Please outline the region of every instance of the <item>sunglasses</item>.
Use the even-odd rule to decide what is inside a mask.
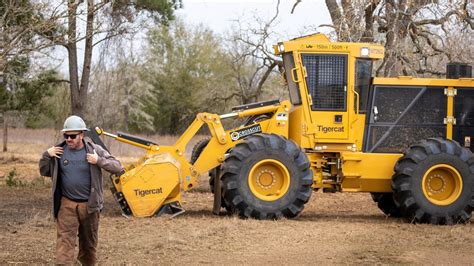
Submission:
[[[63,134],[64,138],[64,139],[68,139],[68,138],[72,139],[76,139],[76,137],[80,134],[82,133],[77,133],[79,134]]]

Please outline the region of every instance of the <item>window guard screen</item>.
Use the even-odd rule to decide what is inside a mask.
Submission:
[[[454,116],[456,120],[456,123],[453,127],[453,139],[460,143],[463,146],[469,149],[474,152],[474,143],[472,143],[474,140],[474,90],[467,88],[456,88],[457,94],[454,99]]]
[[[446,137],[446,126],[443,121],[447,114],[446,108],[447,104],[447,99],[444,93],[444,88],[424,87],[382,86],[376,86],[374,91],[372,108],[365,140],[365,151],[379,153],[401,153],[410,146],[424,139],[434,137]]]
[[[309,54],[303,54],[302,57],[303,65],[305,66],[307,75],[306,81],[309,92],[313,101],[312,110],[342,111],[346,111],[347,83],[347,56],[343,55],[310,54]]]

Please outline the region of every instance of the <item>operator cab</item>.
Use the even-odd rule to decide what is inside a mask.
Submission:
[[[286,78],[289,88],[290,99],[295,109],[290,115],[297,119],[290,119],[290,137],[298,142],[304,147],[315,148],[327,146],[321,144],[340,143],[357,143],[359,150],[362,145],[363,134],[350,129],[355,127],[358,123],[363,123],[368,107],[369,90],[372,78],[373,61],[384,57],[384,49],[381,45],[361,43],[341,43],[331,42],[324,34],[315,34],[294,39],[274,46],[276,54],[282,55]]]

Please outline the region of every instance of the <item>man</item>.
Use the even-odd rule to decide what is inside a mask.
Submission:
[[[78,259],[82,264],[91,265],[96,263],[96,250],[98,238],[99,213],[103,206],[103,190],[101,168],[116,175],[123,173],[123,168],[118,160],[112,156],[100,146],[95,144],[88,138],[84,138],[84,131],[88,130],[83,120],[77,116],[71,116],[65,120],[63,131],[65,141],[48,149],[43,154],[39,164],[41,175],[52,177],[53,211],[57,226],[56,263],[61,264],[74,264],[74,252],[76,240],[76,236],[79,236],[79,250]]]

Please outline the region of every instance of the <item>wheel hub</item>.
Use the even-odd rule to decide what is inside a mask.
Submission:
[[[260,171],[257,178],[257,182],[260,187],[264,189],[270,189],[276,182],[275,173],[272,171],[266,169],[261,171]]]
[[[433,194],[439,194],[444,192],[446,188],[446,181],[445,177],[439,174],[433,174],[435,175],[430,175],[428,178],[428,190]]]
[[[248,183],[250,190],[255,197],[265,201],[273,201],[277,200],[285,195],[289,188],[290,180],[290,175],[285,165],[280,162],[280,161],[272,159],[266,159],[258,162],[253,165],[249,173],[248,179]]]
[[[453,167],[449,165],[443,164],[438,164],[440,165],[435,165],[428,169],[423,177],[422,182],[422,186],[423,192],[426,198],[432,203],[436,205],[445,206],[450,204],[456,201],[459,197],[462,191],[462,177],[458,171]]]

